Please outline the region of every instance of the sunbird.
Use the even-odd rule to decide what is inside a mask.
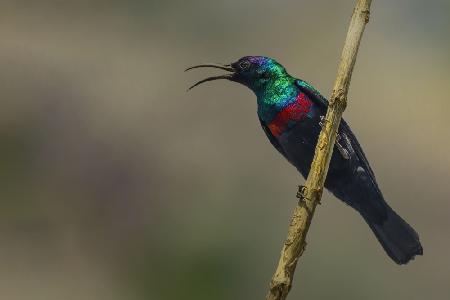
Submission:
[[[271,143],[299,172],[304,178],[308,176],[316,145],[328,106],[328,100],[324,97],[311,85],[303,80],[295,78],[288,74],[285,68],[272,58],[261,56],[246,56],[233,63],[224,65],[216,64],[204,64],[191,67],[185,71],[197,68],[216,68],[228,71],[225,75],[209,77],[194,84],[190,89],[202,83],[215,80],[224,79],[242,84],[253,91],[257,99],[257,114],[263,130]],[[423,255],[423,249],[416,231],[391,208],[385,200],[379,188],[374,174],[360,144],[345,120],[341,120],[325,184],[326,188],[335,196],[359,212],[371,229],[390,258],[398,264],[406,264],[417,255]]]

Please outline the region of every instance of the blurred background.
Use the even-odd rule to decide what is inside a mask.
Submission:
[[[293,1],[137,1],[42,1],[1,0],[0,13],[0,200],[0,299],[19,300],[125,299],[129,300],[222,299],[263,299],[276,264],[296,198],[297,185],[305,181],[271,146],[257,122],[255,96],[244,87],[223,81],[211,83],[186,94],[187,86],[216,72],[210,69],[183,73],[185,67],[204,62],[232,62],[245,55],[264,55],[276,58],[291,74],[308,81],[329,97],[354,1],[297,0]],[[450,1],[375,0],[353,75],[346,118],[361,141],[387,200],[420,233],[425,255],[402,267],[391,262],[359,215],[326,192],[308,235],[308,248],[299,265],[290,299],[449,299],[450,195],[448,187],[450,172],[450,58]]]

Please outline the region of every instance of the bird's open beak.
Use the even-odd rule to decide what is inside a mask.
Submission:
[[[197,86],[205,82],[222,79],[232,80],[234,75],[235,75],[235,70],[231,65],[231,64],[224,65],[216,64],[202,64],[200,65],[194,66],[187,69],[184,71],[187,71],[198,68],[205,68],[207,67],[220,69],[232,72],[231,74],[227,74],[218,76],[215,76],[209,77],[200,81],[189,87],[188,91]]]

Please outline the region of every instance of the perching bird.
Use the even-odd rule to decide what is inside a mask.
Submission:
[[[316,89],[303,80],[294,78],[287,73],[284,67],[271,58],[259,56],[246,56],[233,63],[226,65],[207,64],[195,66],[188,69],[207,67],[217,68],[232,72],[225,75],[210,77],[200,81],[194,85],[190,89],[204,82],[221,79],[225,79],[243,84],[254,92],[257,98],[257,113],[263,130],[274,147],[306,178],[309,172],[319,134],[321,130],[322,121],[326,113],[328,102]],[[398,215],[386,202],[377,184],[375,176],[363,151],[357,139],[346,122],[342,120],[339,129],[337,138],[325,183],[325,187],[338,198],[358,211],[370,227],[388,255],[398,264],[406,264],[416,255],[422,255],[423,251],[416,231]]]

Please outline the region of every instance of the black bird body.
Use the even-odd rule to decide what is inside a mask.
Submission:
[[[238,82],[250,88],[257,95],[258,114],[261,125],[272,145],[306,178],[309,172],[319,134],[321,130],[322,119],[326,114],[328,102],[317,90],[304,81],[291,77],[282,66],[272,59],[265,57],[256,56],[242,58],[237,62],[227,66],[219,67],[233,72],[233,74],[209,78],[205,81],[223,78]],[[405,264],[416,255],[421,255],[423,251],[417,234],[412,227],[396,214],[386,202],[378,186],[375,176],[363,151],[357,139],[346,122],[342,119],[338,132],[338,137],[334,149],[325,183],[325,187],[338,198],[359,212],[370,227],[389,256],[398,264]]]
[[[360,145],[346,122],[342,119],[339,130],[341,150],[335,145],[329,169],[325,183],[325,187],[338,198],[358,211],[373,231],[387,253],[397,264],[406,264],[415,254],[422,254],[422,250],[418,236],[414,229],[392,210],[386,202],[377,184],[375,177]],[[264,130],[270,139],[289,162],[297,168],[305,179],[308,175],[321,128],[319,124],[321,118],[312,118],[299,123],[287,133],[276,140],[268,129]],[[347,151],[348,155],[344,157],[342,150]],[[326,115],[326,109],[321,112]],[[267,128],[263,123],[262,128]]]

